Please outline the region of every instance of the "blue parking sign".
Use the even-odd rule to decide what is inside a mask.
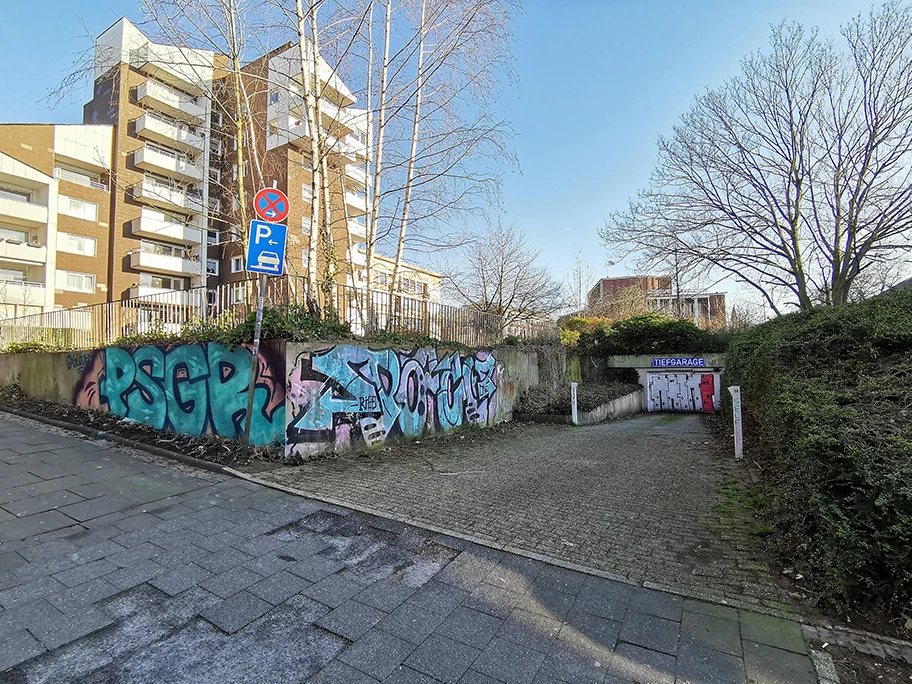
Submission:
[[[248,272],[262,273],[269,275],[282,275],[284,271],[287,229],[286,225],[254,220],[250,223],[249,241],[247,253],[246,268]]]

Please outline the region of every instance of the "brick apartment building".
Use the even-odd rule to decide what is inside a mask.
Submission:
[[[305,275],[310,237],[311,174],[307,123],[299,46],[291,43],[260,57],[242,68],[255,132],[245,144],[245,163],[238,169],[236,139],[228,115],[233,109],[226,57],[212,52],[153,43],[124,17],[96,38],[96,65],[93,98],[85,105],[83,125],[0,124],[0,318],[196,287],[224,285],[236,298],[244,297],[247,284],[242,245],[246,227],[240,226],[239,184],[243,182],[249,199],[259,186],[277,186],[289,195],[287,274]],[[337,282],[365,287],[366,112],[353,107],[357,98],[321,60],[321,123],[330,152],[327,156],[334,249],[338,259]],[[407,293],[439,301],[440,275],[406,263],[400,288]],[[374,284],[383,286],[393,271],[390,259],[378,258]],[[318,260],[318,273],[323,273],[326,264]]]
[[[671,316],[679,316],[690,320],[700,327],[709,328],[724,325],[727,319],[725,293],[714,293],[674,292],[671,276],[651,276],[632,276],[600,279],[587,295],[588,308],[590,312],[611,315],[614,308],[626,306],[631,310],[638,308]]]

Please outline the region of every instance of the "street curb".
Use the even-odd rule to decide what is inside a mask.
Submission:
[[[227,467],[208,461],[122,437],[116,434],[92,428],[47,417],[4,405],[0,405],[1,411],[70,431],[79,433],[93,438],[107,440],[125,446],[138,449],[157,456],[180,462],[187,465],[222,474],[233,474]]]

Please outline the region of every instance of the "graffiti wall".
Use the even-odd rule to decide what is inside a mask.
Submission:
[[[648,372],[647,377],[647,402],[649,411],[703,412],[711,413],[718,409],[720,402],[720,385],[718,373],[695,371],[693,372]]]
[[[79,407],[102,409],[118,416],[139,421],[157,429],[194,435],[215,434],[231,438],[242,437],[245,423],[252,351],[246,346],[230,347],[216,342],[184,345],[110,348],[68,358],[68,366],[79,369],[81,374],[73,389],[73,403]],[[266,345],[261,345],[254,394],[254,410],[251,422],[251,443],[266,444],[283,441],[285,427],[285,356]]]
[[[345,451],[375,446],[395,438],[414,438],[431,433],[448,431],[463,425],[490,425],[498,419],[498,382],[501,371],[492,351],[451,352],[426,348],[406,352],[386,349],[376,350],[350,345],[339,345],[327,348],[299,351],[290,365],[287,399],[286,455],[304,457],[327,451]]]

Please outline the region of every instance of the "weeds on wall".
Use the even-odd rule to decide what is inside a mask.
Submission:
[[[877,607],[901,622],[912,617],[902,612],[912,598],[912,290],[889,293],[858,303],[781,317],[756,327],[737,337],[729,349],[723,381],[742,388],[746,452],[761,465],[771,493],[768,511],[782,552],[813,581],[817,600],[830,605],[860,609]]]

